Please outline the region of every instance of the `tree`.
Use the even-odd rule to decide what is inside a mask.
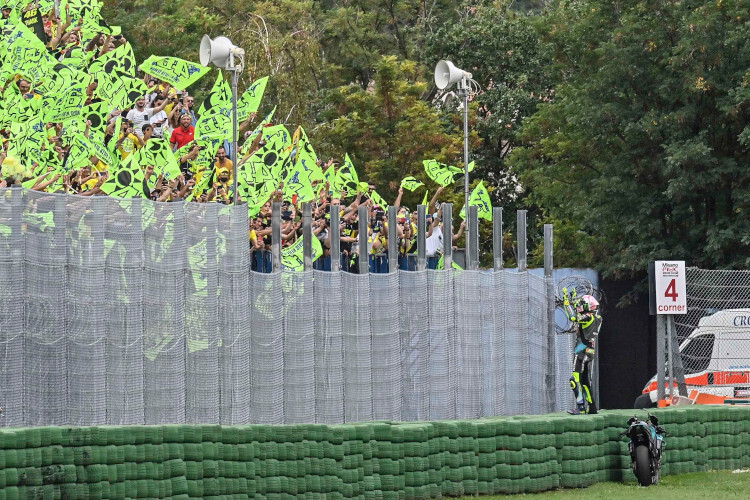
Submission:
[[[556,233],[571,246],[556,249],[556,261],[565,266],[597,266],[606,276],[621,277],[641,274],[650,260],[669,258],[684,259],[688,264],[711,268],[745,267],[750,263],[748,175],[747,121],[744,115],[750,101],[748,63],[748,1],[618,2],[582,0],[559,3],[545,15],[547,26],[539,25],[540,38],[549,45],[554,58],[550,66],[556,84],[554,100],[541,106],[523,125],[524,147],[513,151],[510,163],[529,192],[527,200],[543,208],[549,220],[562,221]]]
[[[422,160],[435,158],[441,161],[452,162],[461,156],[463,149],[463,135],[459,128],[462,122],[458,115],[451,121],[445,121],[435,107],[421,98],[428,87],[420,67],[413,61],[400,61],[394,56],[383,56],[375,66],[374,88],[366,90],[357,85],[342,86],[328,92],[321,116],[321,123],[312,133],[315,145],[340,157],[348,152],[361,178],[376,183],[378,191],[391,202],[395,197],[402,178],[411,174],[424,182],[433,194],[437,186],[425,176]],[[416,193],[405,193],[404,202],[413,207],[422,200],[423,190]],[[478,138],[474,132],[471,139],[478,145]]]

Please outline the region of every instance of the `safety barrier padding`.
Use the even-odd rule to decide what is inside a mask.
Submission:
[[[254,425],[242,426],[194,425],[17,428],[0,430],[0,499],[33,498],[210,498],[219,496],[277,498],[377,498],[392,499],[531,492],[554,489],[584,487],[600,481],[633,481],[626,439],[620,436],[630,415],[645,416],[645,411],[606,411],[594,416],[544,415],[473,420],[406,423],[374,422],[333,426],[313,424],[281,426]],[[663,474],[750,467],[750,408],[719,406],[697,406],[653,411],[670,434],[664,456]]]

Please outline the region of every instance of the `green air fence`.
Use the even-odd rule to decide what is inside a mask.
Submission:
[[[230,426],[196,425],[14,428],[0,430],[0,498],[208,498],[216,496],[279,498],[425,498],[442,496],[534,492],[563,487],[584,487],[600,481],[633,481],[626,440],[619,435],[633,411],[610,411],[594,416],[553,415],[418,423],[375,422],[349,425]],[[750,408],[707,406],[654,410],[669,433],[662,472],[672,474],[718,469],[750,467]]]

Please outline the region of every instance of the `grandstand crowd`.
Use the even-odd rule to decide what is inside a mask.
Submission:
[[[86,15],[94,15],[95,27],[105,25],[95,9],[78,9],[67,2],[58,17],[51,2],[38,0],[24,7],[2,6],[4,46],[12,53],[4,61],[0,131],[2,146],[0,153],[0,189],[21,185],[29,190],[65,193],[80,196],[107,196],[113,191],[105,189],[105,183],[118,175],[118,166],[125,164],[153,141],[168,142],[180,173],[172,175],[157,163],[137,165],[143,175],[128,186],[137,194],[154,201],[231,204],[235,201],[255,206],[250,212],[250,249],[260,256],[252,261],[256,270],[270,269],[271,229],[271,202],[282,202],[282,248],[292,246],[302,235],[301,198],[284,190],[284,176],[274,184],[275,188],[264,193],[265,199],[242,200],[244,190],[234,193],[231,143],[224,136],[207,162],[198,160],[207,144],[199,140],[196,131],[201,115],[193,95],[163,79],[139,70],[133,75],[144,83],[145,91],[120,110],[97,92],[101,79],[86,70],[121,49],[131,50],[125,37],[108,27],[102,33],[93,28]],[[417,213],[401,205],[403,186],[391,204],[375,193],[376,185],[346,178],[340,183],[341,164],[331,159],[326,163],[313,156],[319,172],[326,171],[326,176],[311,177],[313,220],[313,234],[321,243],[323,262],[330,254],[331,230],[339,231],[343,267],[356,272],[359,254],[375,255],[387,253],[388,238],[397,237],[401,267],[409,267],[404,256],[416,252]],[[41,120],[44,91],[36,87],[34,77],[6,70],[12,61],[13,30],[35,15],[43,28],[35,31],[53,61],[74,66],[88,76],[82,105],[85,110],[103,106],[103,123],[94,123],[84,115],[72,121],[48,122]],[[256,108],[238,126],[241,147],[238,151],[238,169],[269,145],[270,140],[261,130],[275,127],[269,116],[253,130],[249,129],[256,118]],[[429,202],[427,221],[427,256],[434,268],[444,245],[440,187]],[[71,161],[77,136],[101,143],[108,153],[103,155],[98,149],[86,150],[84,161]],[[35,119],[45,129],[36,131],[42,139],[32,147],[15,148],[26,136],[18,120],[27,120],[28,128]],[[368,207],[368,249],[359,249],[358,208],[363,205]],[[340,228],[330,228],[330,209],[331,205],[342,205]],[[388,203],[398,208],[397,227],[392,231],[385,216]],[[32,110],[19,118],[10,111],[18,108]],[[461,237],[465,226],[461,224],[453,236],[453,242]],[[291,149],[292,159],[302,146],[296,141]],[[25,22],[29,30],[35,27],[32,22]]]

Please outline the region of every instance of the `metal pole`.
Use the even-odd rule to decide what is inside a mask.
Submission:
[[[469,206],[468,213],[468,219],[467,228],[469,228],[469,232],[467,238],[471,240],[470,251],[467,255],[467,269],[476,270],[479,268],[479,255],[478,244],[479,240],[478,207],[475,205]]]
[[[417,210],[417,216],[418,220],[417,227],[417,264],[416,271],[422,271],[426,269],[426,211],[427,207],[424,205],[418,205]]]
[[[340,205],[332,205],[330,208],[330,222],[329,226],[330,236],[330,241],[331,271],[336,272],[341,270],[340,247]]]
[[[304,270],[308,271],[312,269],[313,262],[312,253],[312,240],[313,236],[312,227],[312,209],[311,204],[308,202],[302,204],[303,243],[303,250]]]
[[[503,222],[502,217],[503,211],[503,207],[493,207],[493,244],[494,266],[494,271],[499,271],[503,269]]]
[[[666,319],[664,315],[656,315],[657,329],[657,397],[657,401],[661,402],[664,398],[665,392],[665,370],[666,364],[665,351]]]
[[[442,205],[443,215],[443,243],[444,269],[452,269],[452,262],[453,264],[452,253],[453,250],[452,245],[453,236],[452,223],[452,203],[445,203]]]
[[[388,265],[389,273],[395,273],[398,269],[398,242],[397,211],[397,207],[393,206],[388,206]]]
[[[271,223],[272,227],[272,268],[273,272],[277,272],[281,270],[281,208],[282,204],[279,202],[273,202],[272,207],[272,219]]]
[[[237,99],[238,71],[242,70],[242,64],[239,68],[235,67],[232,68],[232,106],[233,121],[232,129],[233,137],[231,158],[233,163],[233,204],[236,206],[239,198],[238,187],[238,180],[237,149],[238,135],[237,112]]]
[[[552,278],[553,272],[553,224],[544,224],[544,274],[546,278]]]
[[[369,273],[368,228],[369,230],[368,211],[368,206],[361,205],[358,210],[358,223],[359,255],[359,274],[365,274]]]
[[[527,210],[517,210],[517,250],[518,254],[517,258],[518,264],[518,271],[523,272],[527,270],[527,259],[526,236],[526,220]]]
[[[544,224],[544,271],[547,300],[547,343],[546,362],[547,368],[545,374],[546,397],[547,411],[551,413],[555,411],[556,398],[555,393],[555,384],[557,369],[555,323],[555,285],[553,275],[553,224]]]
[[[674,323],[674,315],[668,315],[668,320],[671,325],[671,334],[673,338],[672,346],[673,364],[678,392],[678,395],[686,397],[688,396],[685,378],[685,372],[679,348],[679,341]]]
[[[464,213],[467,218],[469,214],[469,173],[468,168],[469,158],[468,139],[469,135],[468,130],[468,83],[465,75],[460,83],[459,93],[463,99],[464,150],[464,188],[465,192]],[[465,262],[467,269],[470,268],[471,257],[472,253],[471,246],[471,229],[467,219],[467,223],[465,230]]]
[[[468,207],[469,201],[469,172],[468,168],[469,160],[469,142],[468,119],[468,96],[469,98],[468,85],[466,76],[463,76],[461,83],[461,89],[463,100],[463,110],[464,132],[464,161],[465,177],[464,181],[465,195],[465,207]]]
[[[668,317],[665,317],[666,326],[667,348],[668,372],[669,398],[670,398],[670,402],[674,394],[673,388],[674,384],[674,365],[673,361],[672,340],[672,327],[671,322]]]

